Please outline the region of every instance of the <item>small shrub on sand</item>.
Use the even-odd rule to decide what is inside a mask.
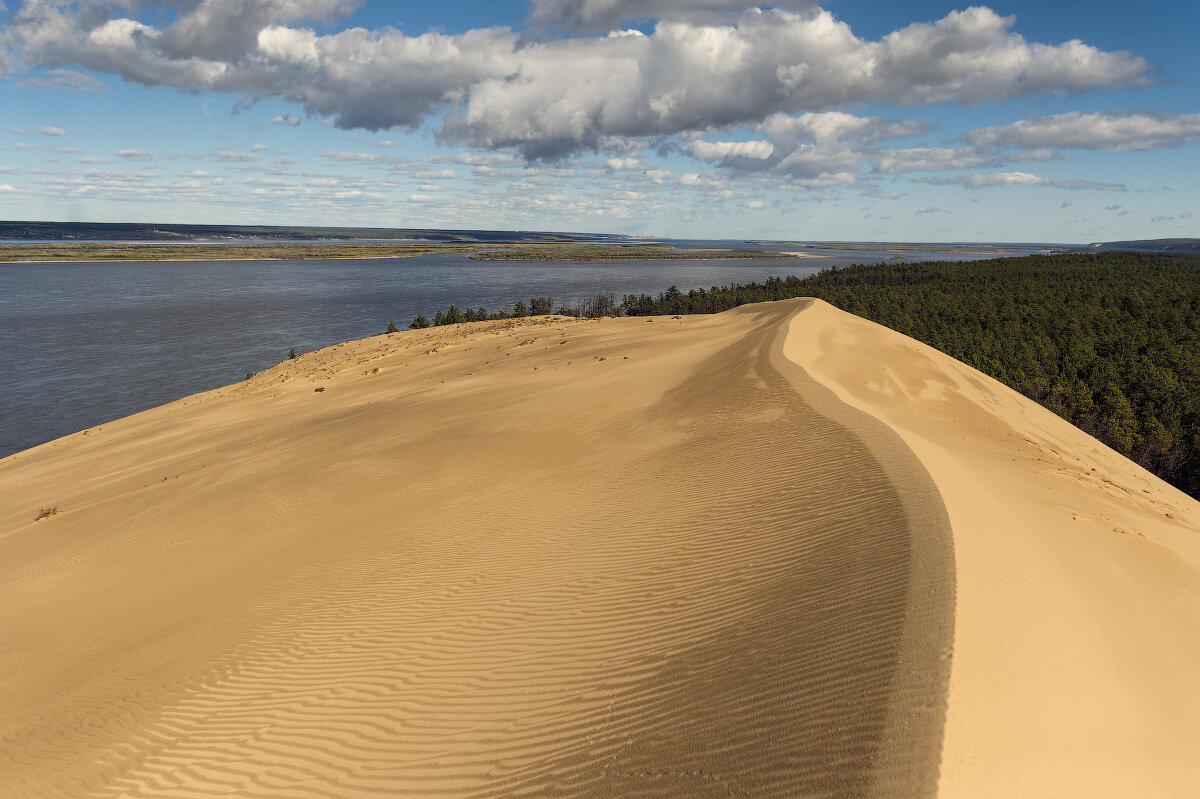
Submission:
[[[39,521],[57,514],[59,512],[56,506],[50,507],[41,507],[34,521]]]

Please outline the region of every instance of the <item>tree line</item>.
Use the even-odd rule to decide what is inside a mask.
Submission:
[[[1200,499],[1200,258],[1194,256],[1124,253],[1063,253],[959,262],[892,263],[833,268],[805,278],[791,276],[682,292],[676,285],[656,295],[596,295],[573,308],[557,311],[574,316],[712,314],[750,303],[813,296],[926,343],[1016,389],[1193,496]],[[484,315],[486,310],[437,312],[432,322],[419,315],[409,327],[549,313],[551,298],[535,298],[528,306],[519,302],[512,313]]]
[[[452,303],[446,311],[438,310],[432,320],[422,314],[418,314],[408,325],[408,329],[422,329],[434,326],[458,324],[468,322],[498,320],[552,314],[553,297],[534,297],[527,306],[524,301],[517,301],[511,312],[505,310],[491,313],[484,307],[474,308],[466,307],[461,309]],[[394,333],[400,331],[393,319],[388,326],[386,333]],[[578,313],[561,307],[558,312],[561,315],[578,315]]]

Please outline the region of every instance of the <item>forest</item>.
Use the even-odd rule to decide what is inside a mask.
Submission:
[[[656,295],[596,296],[573,308],[559,308],[558,313],[587,316],[715,313],[749,303],[812,296],[913,337],[997,379],[1043,405],[1192,496],[1200,499],[1200,256],[1124,253],[1060,253],[1056,254],[957,262],[891,263],[833,268],[803,279],[792,276],[684,292],[673,286]],[[463,313],[453,306],[454,316],[439,311],[435,320],[444,324],[511,314]],[[512,315],[549,312],[550,298],[538,298],[528,306],[520,302]]]

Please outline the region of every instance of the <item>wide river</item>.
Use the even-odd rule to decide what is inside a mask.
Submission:
[[[616,295],[659,292],[673,284],[684,290],[766,279],[773,275],[808,275],[832,265],[886,261],[891,252],[819,251],[826,257],[790,260],[574,262],[481,262],[454,253],[400,259],[176,262],[0,263],[0,457],[198,392],[235,382],[284,359],[291,347],[302,353],[338,342],[380,334],[392,318],[403,328],[418,313],[429,315],[451,303],[497,311],[533,296],[553,296],[555,309],[602,290]],[[974,256],[905,252],[906,260],[963,260]]]

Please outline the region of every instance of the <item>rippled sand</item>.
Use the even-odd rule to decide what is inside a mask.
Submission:
[[[0,795],[131,797],[586,797],[1064,795],[1063,786],[1140,781],[1165,796],[1199,774],[1185,754],[1195,743],[1196,687],[1184,681],[1198,648],[1197,505],[1031,404],[944,356],[817,302],[797,301],[744,307],[718,316],[590,321],[551,318],[439,328],[351,342],[289,361],[249,379],[0,460]],[[1106,734],[1137,755],[1134,764],[1084,752]],[[1058,530],[1061,506],[1086,516],[1087,532]],[[1089,596],[1115,579],[1119,591],[1154,588],[1147,596]],[[1154,685],[1124,686],[1153,656]],[[1085,719],[1075,702],[1107,692]],[[1154,625],[1125,618],[1152,609]]]

